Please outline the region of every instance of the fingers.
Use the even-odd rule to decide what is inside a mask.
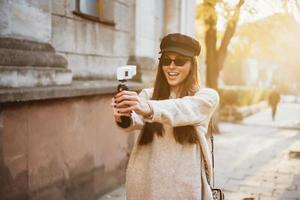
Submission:
[[[131,113],[129,112],[122,112],[118,111],[120,112],[116,111],[114,114],[115,117],[119,117],[124,116],[131,117]]]
[[[130,117],[131,116],[131,112],[129,111],[130,112],[126,112],[120,111],[117,107],[117,103],[116,105],[115,100],[116,99],[112,98],[111,106],[113,110],[113,114],[117,122],[118,121],[119,121],[121,116],[126,116]],[[121,106],[124,104],[125,105],[127,105],[123,103]]]
[[[113,108],[113,114],[116,116],[131,116],[131,110],[127,110],[127,108],[124,112],[124,107],[120,108],[113,107],[112,110]]]
[[[122,114],[126,114],[130,113],[129,114],[133,111],[138,111],[139,109],[139,101],[136,101],[135,98],[132,98],[130,97],[126,99],[119,102],[117,101],[114,102],[114,107],[117,111],[118,112]]]
[[[120,92],[119,92],[114,96],[117,97],[118,97],[124,94],[131,95],[136,95],[138,94],[134,91],[124,90]]]
[[[120,103],[117,103],[115,104],[115,108],[122,108],[130,106],[138,105],[138,102],[137,101],[123,100],[125,101],[121,101]]]
[[[130,101],[138,102],[139,100],[137,96],[123,95],[115,99],[117,104],[122,102],[123,101],[127,100]]]
[[[117,110],[120,108],[125,108],[123,107],[133,106],[138,104],[137,101],[128,100],[124,100],[120,102],[117,102],[113,97],[112,99],[111,105],[112,109],[119,111]]]
[[[112,109],[114,107],[116,107],[115,98],[112,98],[111,101],[111,105]]]
[[[115,109],[114,110],[113,114],[116,121],[120,122],[121,120],[121,116],[131,117],[131,112],[120,112],[119,110]]]
[[[120,114],[130,113],[135,110],[136,110],[136,106],[134,105],[132,106],[120,108],[117,109],[117,112]]]
[[[114,118],[116,122],[121,122],[122,121],[121,118],[123,116],[130,117],[130,114],[122,114],[116,113],[115,115],[114,113]]]
[[[116,100],[117,99],[123,95],[132,96],[137,96],[139,95],[135,92],[133,91],[123,90],[125,91],[118,92],[115,96]]]
[[[116,108],[119,113],[128,115],[133,111],[137,113],[138,114],[143,114],[148,112],[149,108],[147,103],[146,106],[142,106],[144,105],[142,99],[140,99],[136,92],[128,91],[123,91],[121,92],[120,92],[115,96],[114,101],[112,104],[113,107]]]

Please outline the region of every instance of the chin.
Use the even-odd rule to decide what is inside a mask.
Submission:
[[[179,85],[179,83],[178,82],[170,81],[168,82],[169,86],[174,87]]]

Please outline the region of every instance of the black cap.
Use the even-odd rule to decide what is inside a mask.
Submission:
[[[175,52],[181,54],[185,56],[189,56],[191,57],[200,55],[201,47],[198,41],[191,37],[183,34],[177,33],[172,33],[167,35],[162,39],[160,46],[161,51],[158,53],[163,53],[168,51],[173,52]]]

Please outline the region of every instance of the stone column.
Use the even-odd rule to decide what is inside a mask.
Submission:
[[[164,33],[167,34],[173,32],[178,32],[189,35],[194,36],[195,32],[195,12],[196,4],[195,0],[183,1],[185,0],[165,0],[165,26]]]
[[[156,20],[158,13],[157,8],[156,10],[157,3],[156,1],[136,0],[131,0],[131,20],[130,45],[130,55],[128,63],[137,65],[137,72],[136,79],[151,86],[154,80],[155,76],[155,71],[157,63],[158,45],[159,36],[157,33],[157,26]]]
[[[181,1],[180,18],[180,32],[189,35],[194,36],[195,34],[195,14],[196,4],[195,0],[191,0],[187,1]]]
[[[58,55],[50,44],[51,36],[51,0],[35,1],[26,0],[22,1],[1,0],[0,3],[0,87],[32,87],[71,84],[72,80],[72,73],[67,67],[67,61],[62,55]]]
[[[165,35],[169,33],[176,32],[180,32],[180,11],[181,1],[179,0],[165,0],[165,15],[164,13],[165,22],[164,31]]]

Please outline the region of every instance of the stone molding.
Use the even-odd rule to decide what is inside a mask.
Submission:
[[[72,82],[72,74],[70,70],[65,68],[43,67],[24,67],[4,66],[0,66],[0,83],[2,87],[11,87],[15,88],[22,87],[31,87],[32,85],[37,86],[60,85],[66,85]]]
[[[67,60],[61,55],[55,53],[54,48],[50,44],[31,41],[19,39],[11,38],[0,38],[0,65],[5,66],[37,66],[42,67],[40,66],[55,67],[61,67],[66,68],[68,64]]]
[[[42,43],[25,39],[20,39],[5,37],[0,37],[0,48],[15,49],[23,50],[36,51],[40,51],[55,52],[55,50],[51,45],[46,43]]]
[[[0,88],[0,103],[19,102],[26,101],[39,100],[75,97],[93,95],[99,95],[114,94],[119,83],[116,81],[111,81],[105,80],[99,81],[93,80],[95,81],[76,81],[78,80],[72,82],[72,84],[63,86],[34,87],[34,88],[27,87],[25,88]],[[128,86],[131,90],[138,91],[143,88],[150,87],[150,85],[143,84],[138,82],[128,82]]]
[[[21,39],[3,37],[5,38],[0,38],[0,88],[7,87],[7,88],[30,87],[62,85],[70,84],[72,81],[72,71],[67,68],[68,64],[67,59],[63,55],[57,54],[51,44]]]
[[[50,67],[67,68],[68,63],[66,59],[61,55],[56,54],[52,52],[34,51],[30,51],[14,49],[6,49],[0,48],[0,65],[5,66],[33,66],[46,67]]]

